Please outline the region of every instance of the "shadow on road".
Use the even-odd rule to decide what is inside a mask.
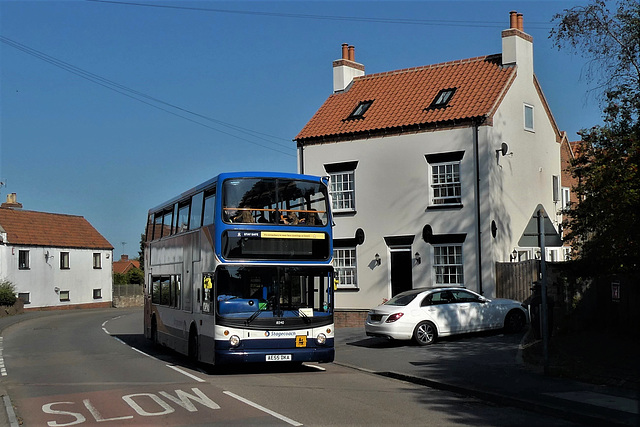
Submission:
[[[186,356],[179,353],[166,347],[156,344],[145,338],[143,334],[116,334],[111,335],[127,345],[145,354],[168,364],[189,369],[210,375],[244,375],[293,373],[312,372],[321,372],[318,368],[301,363],[291,362],[253,363],[217,366],[201,363],[196,363],[190,360]]]

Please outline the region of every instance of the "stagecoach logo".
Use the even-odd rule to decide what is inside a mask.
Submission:
[[[265,337],[272,337],[276,338],[285,337],[290,337],[292,338],[296,336],[296,333],[293,331],[277,331],[269,332],[271,331],[266,331],[265,333]]]

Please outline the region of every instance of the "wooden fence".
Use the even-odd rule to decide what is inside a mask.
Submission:
[[[540,269],[540,260],[528,260],[521,262],[496,263],[496,297],[512,299],[526,303],[532,294],[533,283],[539,279]]]

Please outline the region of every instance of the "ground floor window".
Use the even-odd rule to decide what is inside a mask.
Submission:
[[[63,302],[70,301],[70,291],[67,290],[63,291],[61,290],[59,293],[60,301]]]
[[[333,265],[334,263],[335,276],[338,281],[337,286],[339,288],[358,288],[357,277],[356,248],[354,248],[334,248],[334,258]]]
[[[434,264],[436,284],[441,285],[464,285],[462,250],[462,245],[439,245],[434,247]]]
[[[30,298],[30,293],[28,292],[24,292],[22,293],[18,293],[18,299],[22,300],[23,304],[25,304],[26,305],[31,303]]]
[[[102,290],[100,289],[94,289],[93,292],[93,298],[96,299],[101,299],[102,297]]]

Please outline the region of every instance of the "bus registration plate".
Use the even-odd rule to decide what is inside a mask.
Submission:
[[[267,362],[272,361],[289,361],[293,360],[291,354],[277,354],[275,355],[266,355],[266,360]]]

